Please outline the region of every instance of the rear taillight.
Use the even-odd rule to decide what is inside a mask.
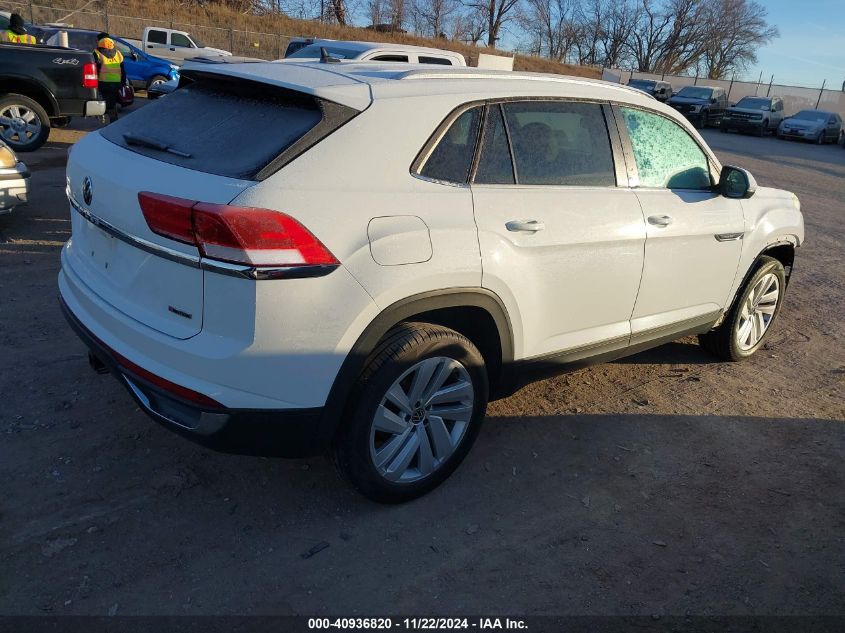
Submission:
[[[338,261],[320,241],[296,220],[280,212],[264,209],[205,203],[148,192],[142,192],[137,195],[146,221],[152,231],[165,237],[196,246],[204,257],[222,261],[253,266],[270,266],[275,267],[337,265]]]
[[[98,77],[97,68],[95,63],[86,63],[83,67],[83,81],[82,86],[86,88],[98,88]]]

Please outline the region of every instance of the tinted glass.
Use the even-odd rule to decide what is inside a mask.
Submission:
[[[643,111],[622,107],[622,111],[631,141],[639,176],[639,182],[641,187],[659,187],[673,189],[682,189],[705,190],[711,188],[707,158],[695,141],[676,123],[665,117]]]
[[[418,59],[419,63],[424,64],[452,65],[452,63],[449,59],[434,57],[423,56],[419,56]]]
[[[761,110],[769,110],[771,106],[771,102],[767,99],[763,98],[748,97],[744,97],[736,105],[737,108]]]
[[[647,89],[649,90],[654,88],[657,82],[650,80],[632,80],[628,82],[628,86],[637,88],[642,89]]]
[[[379,55],[372,58],[370,58],[374,61],[399,62],[409,62],[408,57],[404,55]]]
[[[420,172],[423,176],[435,179],[458,183],[463,183],[467,182],[477,140],[481,109],[477,107],[467,111],[460,115],[452,124],[434,149]]]
[[[474,181],[481,184],[515,184],[511,157],[501,109],[498,105],[488,106],[488,108],[482,141],[479,162]]]
[[[184,35],[180,33],[171,33],[171,44],[175,46],[184,47],[191,47],[192,44],[189,38]]]
[[[711,88],[707,88],[690,86],[684,86],[675,96],[699,99],[710,99],[713,95],[713,91]]]
[[[601,106],[597,104],[552,101],[504,103],[504,109],[513,150],[518,183],[534,185],[616,186],[615,173],[611,147]]]
[[[203,172],[236,178],[252,178],[264,167],[318,123],[322,117],[320,109],[312,98],[302,94],[261,84],[238,80],[201,79],[159,99],[106,127],[101,132],[106,139],[129,150],[160,161]],[[145,146],[150,144],[172,149],[166,151]]]
[[[321,56],[321,48],[325,48],[328,54],[332,57],[339,59],[352,59],[361,54],[360,50],[345,49],[331,46],[313,44],[302,47],[287,57],[298,59],[319,59]]]
[[[166,44],[167,38],[166,32],[162,31],[154,30],[150,30],[148,33],[147,40],[148,42],[160,44]]]
[[[829,113],[821,111],[815,110],[802,110],[796,114],[791,117],[797,119],[818,122],[824,122]]]
[[[81,50],[93,51],[97,46],[97,39],[95,33],[81,32],[72,32],[68,31],[68,47]]]

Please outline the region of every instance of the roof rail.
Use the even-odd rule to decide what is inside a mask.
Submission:
[[[447,79],[497,79],[546,82],[591,85],[599,84],[607,87],[629,92],[644,94],[637,90],[624,85],[597,79],[586,78],[574,76],[500,70],[502,71],[490,70],[480,71],[471,67],[461,68],[457,67],[448,71],[441,70],[417,69],[409,70],[395,77],[400,80]]]

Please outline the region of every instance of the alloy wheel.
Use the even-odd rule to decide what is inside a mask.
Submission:
[[[473,415],[475,392],[468,370],[457,360],[446,357],[434,357],[416,363],[395,380],[382,398],[373,417],[370,430],[370,454],[373,464],[380,475],[389,481],[402,484],[415,482],[425,478],[440,468],[455,451],[463,439]]]
[[[4,107],[0,114],[0,137],[7,142],[25,144],[40,135],[42,125],[41,120],[35,112],[26,106],[11,104]]]
[[[746,351],[754,347],[760,342],[771,323],[777,307],[780,295],[780,286],[778,278],[775,274],[769,273],[760,278],[745,299],[740,313],[735,332],[737,344],[741,350]]]

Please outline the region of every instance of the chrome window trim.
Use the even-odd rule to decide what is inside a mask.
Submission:
[[[66,193],[71,206],[82,217],[108,234],[130,245],[155,255],[190,267],[235,277],[253,280],[294,279],[325,276],[338,268],[340,264],[275,267],[264,267],[236,264],[204,258],[171,249],[128,234],[92,213],[77,201],[68,187]]]

